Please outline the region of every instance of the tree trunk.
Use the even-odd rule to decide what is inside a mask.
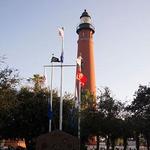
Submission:
[[[136,149],[139,150],[140,143],[139,142],[139,134],[136,134]]]
[[[127,148],[127,137],[125,137],[123,138],[123,142],[124,150],[128,149]]]
[[[109,150],[110,144],[110,137],[109,136],[105,139],[107,140],[106,143],[106,149]]]
[[[99,135],[96,136],[97,140],[97,150],[99,150],[99,144],[100,140]]]
[[[146,137],[147,146],[147,150],[150,150],[150,147],[149,149],[150,145],[149,139],[150,138]]]
[[[112,150],[114,150],[115,146],[115,139],[112,139],[111,142]]]

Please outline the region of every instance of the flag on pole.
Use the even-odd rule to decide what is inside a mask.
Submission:
[[[52,120],[53,114],[51,107],[50,102],[48,102],[48,116],[49,120]]]
[[[87,81],[87,77],[84,75],[83,75],[80,81],[82,87],[84,87]]]
[[[79,80],[80,83],[82,87],[84,86],[87,81],[87,78],[82,72],[78,71],[77,74],[76,79]]]
[[[63,28],[58,28],[58,31],[59,35],[62,39],[62,50],[60,58],[60,62],[63,63],[64,59],[63,45],[64,33],[64,28],[62,27]]]
[[[60,37],[63,38],[64,38],[64,28],[62,27],[63,28],[58,28],[58,32]]]
[[[82,58],[83,57],[79,56],[76,61],[79,66],[80,67],[81,67],[82,59]]]
[[[59,58],[53,56],[51,59],[51,62],[60,62]]]
[[[74,108],[76,107],[72,107],[70,110],[69,115],[69,121],[71,128],[74,128],[76,124],[76,116],[75,118],[76,114],[76,110],[78,110]]]
[[[64,57],[64,52],[62,50],[60,58],[60,62],[63,63]]]

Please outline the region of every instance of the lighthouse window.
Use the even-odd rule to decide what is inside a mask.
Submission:
[[[82,35],[83,38],[85,36],[85,32],[83,32]]]
[[[82,35],[82,37],[86,38],[85,37],[87,38],[88,37],[88,33],[87,32],[83,32]]]

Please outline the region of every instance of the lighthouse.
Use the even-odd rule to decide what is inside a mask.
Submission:
[[[94,49],[93,34],[95,33],[95,29],[93,25],[92,26],[92,21],[90,16],[86,10],[85,9],[80,18],[80,22],[76,30],[76,31],[78,35],[78,40],[77,42],[78,46],[77,57],[81,56],[82,57],[82,61],[81,70],[83,74],[87,77],[87,81],[85,85],[85,86],[82,87],[84,91],[85,90],[88,90],[91,94],[95,96],[96,94],[96,89],[95,76],[95,72],[94,55]]]

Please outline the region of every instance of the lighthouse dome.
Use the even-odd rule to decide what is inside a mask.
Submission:
[[[80,19],[83,17],[87,17],[91,18],[87,11],[86,12],[86,8],[80,17]]]

